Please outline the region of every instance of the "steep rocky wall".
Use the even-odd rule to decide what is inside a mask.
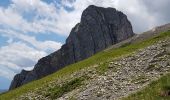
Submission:
[[[13,80],[11,84],[10,89],[13,89],[18,87],[31,81],[36,80],[55,72],[60,69],[67,65],[74,63],[87,58],[102,50],[103,50],[108,47],[121,41],[125,40],[134,35],[131,24],[128,20],[126,15],[125,15],[121,12],[113,8],[107,8],[97,7],[93,5],[91,5],[83,11],[81,19],[81,22],[76,25],[72,30],[68,38],[67,37],[66,42],[61,48],[61,49],[39,60],[32,71],[23,74],[21,71],[21,73],[16,75]]]

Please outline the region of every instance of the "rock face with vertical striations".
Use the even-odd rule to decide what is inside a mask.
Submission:
[[[81,19],[81,22],[76,25],[72,30],[69,36],[66,40],[66,43],[57,51],[39,60],[32,71],[26,72],[28,71],[23,71],[19,74],[16,75],[13,80],[10,87],[10,90],[18,87],[29,82],[36,80],[53,73],[67,65],[72,64],[87,58],[93,55],[98,52],[103,50],[108,47],[112,45],[127,39],[133,36],[134,35],[131,24],[128,20],[126,15],[119,11],[113,8],[104,8],[91,5],[83,11]]]

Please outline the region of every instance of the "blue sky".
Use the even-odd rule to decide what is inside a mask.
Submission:
[[[7,7],[11,1],[9,0],[3,0],[2,2],[1,0],[0,6],[3,7]]]
[[[65,40],[71,30],[80,20],[82,11],[88,6],[93,4],[94,5],[105,7],[113,7],[125,13],[128,17],[128,18],[132,23],[135,33],[143,32],[156,26],[164,24],[170,22],[169,14],[170,16],[169,8],[170,0],[155,0],[154,2],[147,0],[1,0],[0,3],[0,89],[8,89],[9,85],[15,74],[19,73],[23,69],[27,70],[31,70],[39,59],[59,49],[61,45],[65,43]]]

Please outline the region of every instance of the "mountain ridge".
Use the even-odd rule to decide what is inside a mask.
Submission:
[[[32,71],[28,71],[22,70],[21,73],[16,75],[11,83],[10,90],[18,87],[34,80],[36,80],[46,76],[53,73],[67,65],[83,60],[99,52],[112,45],[127,39],[133,36],[134,35],[131,24],[127,18],[127,16],[121,12],[113,8],[105,8],[99,7],[92,5],[91,5],[85,9],[82,14],[81,21],[81,22],[76,25],[72,30],[70,34],[66,40],[66,44],[65,44],[57,51],[47,56],[40,59]]]

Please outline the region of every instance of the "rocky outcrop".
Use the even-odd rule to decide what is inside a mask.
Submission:
[[[20,74],[15,75],[15,76],[11,84],[10,89],[14,89],[12,88],[18,87],[22,85],[22,81],[25,80],[26,76],[29,72],[29,71],[22,70]],[[16,87],[14,87],[14,86],[15,86]]]
[[[83,11],[81,19],[81,22],[76,25],[72,30],[68,38],[67,37],[66,42],[61,48],[61,49],[39,60],[32,71],[25,73],[20,72],[22,73],[16,75],[13,80],[11,84],[10,89],[13,89],[18,87],[31,81],[39,79],[52,73],[62,68],[67,65],[78,62],[79,61],[87,58],[104,49],[108,47],[121,41],[125,40],[134,35],[131,24],[128,20],[126,15],[125,15],[121,12],[113,8],[106,8],[98,7],[91,5]]]

